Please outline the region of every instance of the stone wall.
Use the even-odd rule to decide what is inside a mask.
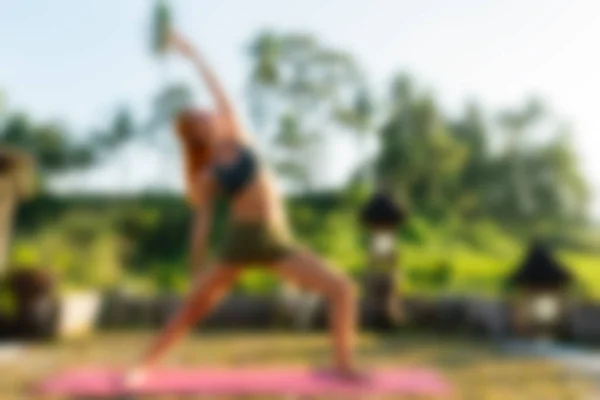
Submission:
[[[596,343],[600,342],[600,305],[598,304],[583,303],[571,307],[567,317],[569,332],[571,337],[574,341],[588,343]]]
[[[411,298],[402,300],[407,325],[434,332],[470,334],[493,340],[501,340],[516,335],[511,325],[510,306],[506,301],[477,298],[441,297],[439,298]],[[327,324],[327,313],[326,304],[321,301],[316,307],[309,323],[299,326],[289,318],[289,310],[282,306],[281,300],[275,296],[251,296],[235,294],[226,299],[202,324],[202,328],[249,329],[264,329],[276,327],[294,329],[324,329]],[[181,299],[176,296],[165,295],[153,298],[144,298],[115,294],[106,295],[99,323],[99,328],[161,327],[175,313],[181,303]],[[580,303],[573,303],[569,309],[562,334],[566,334],[566,338],[581,342],[600,342],[600,305]],[[375,329],[390,328],[382,322],[384,310],[379,309],[377,304],[364,298],[360,305],[360,321],[363,329]]]

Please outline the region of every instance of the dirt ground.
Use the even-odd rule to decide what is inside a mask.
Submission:
[[[366,369],[381,366],[427,367],[438,369],[454,387],[453,399],[491,400],[496,399],[550,400],[559,399],[587,400],[594,399],[592,382],[552,362],[508,355],[495,351],[487,345],[461,340],[452,340],[412,335],[383,336],[364,334],[360,338],[358,357]],[[166,365],[189,366],[195,365],[266,366],[281,365],[292,366],[327,365],[329,352],[329,340],[325,334],[280,333],[224,333],[210,332],[193,335],[177,346],[165,362]],[[122,368],[131,364],[151,338],[153,332],[119,332],[100,334],[84,340],[46,344],[30,345],[20,355],[9,360],[0,360],[0,399],[33,399],[27,389],[35,382],[54,372],[80,365],[104,366]],[[242,399],[265,399],[261,395]],[[182,398],[170,396],[159,399]],[[402,397],[385,397],[397,399]]]

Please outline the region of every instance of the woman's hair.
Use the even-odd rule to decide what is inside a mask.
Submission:
[[[175,132],[180,140],[183,158],[184,175],[187,199],[192,204],[196,204],[198,200],[198,196],[195,182],[198,177],[198,171],[207,166],[211,159],[209,140],[209,135],[213,134],[215,128],[215,118],[211,113],[197,110],[187,109],[178,114],[175,120]]]

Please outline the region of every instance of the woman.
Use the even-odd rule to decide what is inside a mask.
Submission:
[[[188,198],[196,211],[192,238],[192,260],[196,275],[191,292],[181,308],[163,331],[151,345],[137,367],[128,375],[129,383],[137,383],[165,354],[168,349],[198,321],[202,319],[215,307],[247,265],[263,265],[287,280],[307,289],[317,291],[329,301],[334,348],[333,369],[343,377],[357,377],[352,355],[356,318],[355,292],[349,278],[331,269],[318,257],[306,250],[295,247],[287,230],[284,206],[274,187],[273,179],[259,162],[251,146],[249,135],[240,124],[233,105],[206,63],[184,39],[172,33],[171,45],[195,65],[215,100],[216,110],[212,112],[188,110],[181,113],[176,119],[176,130],[182,145]],[[229,201],[229,221],[227,234],[216,262],[212,266],[204,268],[206,246],[211,220],[213,199],[218,195],[224,195]]]

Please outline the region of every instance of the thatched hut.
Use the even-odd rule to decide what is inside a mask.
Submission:
[[[397,203],[391,194],[385,190],[379,190],[374,194],[360,211],[360,221],[367,231],[369,260],[363,281],[363,292],[367,307],[370,311],[365,314],[370,318],[380,320],[383,325],[397,324],[402,318],[400,299],[398,295],[398,276],[399,272],[398,259],[398,250],[396,244],[396,229],[405,221],[405,213],[401,206]],[[380,324],[376,321],[368,321],[369,324]]]
[[[518,334],[530,336],[548,335],[556,336],[565,325],[566,309],[568,305],[568,293],[574,279],[570,271],[557,260],[549,249],[541,243],[537,241],[532,244],[521,265],[509,276],[508,284],[516,292],[511,309],[513,327]]]

